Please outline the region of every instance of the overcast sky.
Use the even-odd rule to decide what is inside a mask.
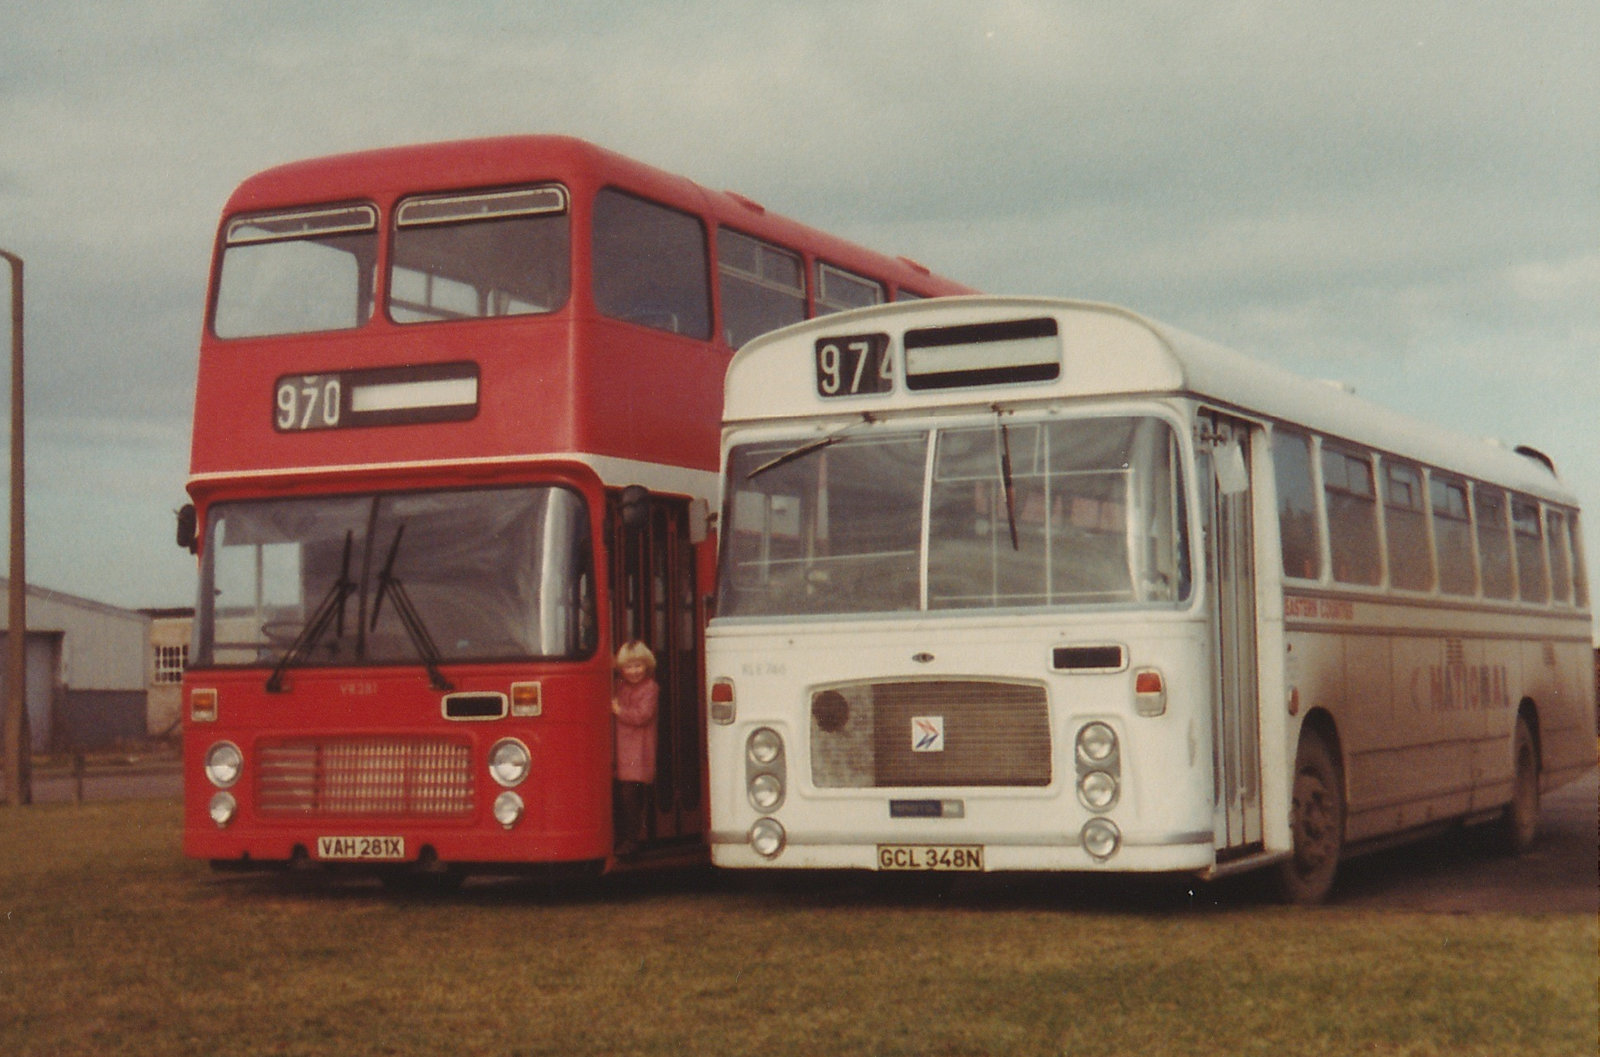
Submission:
[[[572,133],[890,253],[905,254],[988,292],[1060,295],[1114,302],[1313,376],[1346,380],[1371,399],[1447,426],[1547,450],[1586,505],[1589,566],[1600,565],[1600,10],[1595,0],[1217,0],[786,2],[497,3],[486,0],[241,4],[195,0],[74,0],[0,7],[0,245],[27,260],[28,578],[47,587],[129,607],[192,604],[193,562],[173,544],[173,510],[185,501],[192,381],[211,243],[224,199],[247,175],[284,161],[378,146],[519,132]]]

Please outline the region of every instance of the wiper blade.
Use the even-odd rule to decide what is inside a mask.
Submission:
[[[1015,508],[1015,501],[1010,452],[1008,430],[999,417],[1000,409],[996,408],[996,422],[999,444],[1001,481],[1010,534],[1011,545],[1014,551],[1020,550]]]
[[[346,602],[357,586],[350,578],[349,571],[353,541],[353,532],[347,529],[339,578],[335,581],[297,637],[280,659],[265,683],[265,690],[271,694],[284,691],[283,677],[289,667],[309,654],[320,641],[330,625],[337,622],[336,639],[343,637]]]
[[[439,667],[441,656],[420,615],[411,601],[401,581],[392,574],[405,528],[403,523],[398,526],[379,577],[379,588],[374,603],[369,630],[376,630],[383,600],[387,596],[393,598],[393,607],[421,659],[430,678],[430,684],[436,691],[447,692],[455,689],[454,684],[444,676]]]
[[[847,432],[863,424],[872,423],[873,417],[863,411],[861,420],[851,422],[823,436],[792,449],[750,470],[746,475],[746,480],[751,480],[768,471],[798,459],[833,444]]]

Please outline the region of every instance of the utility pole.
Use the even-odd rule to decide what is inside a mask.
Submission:
[[[11,436],[10,485],[10,545],[7,677],[8,682],[5,706],[6,800],[15,807],[32,802],[31,773],[31,749],[27,718],[26,685],[26,582],[24,494],[24,393],[23,374],[24,352],[23,331],[24,307],[22,258],[1,248],[0,255],[10,264],[12,276]]]

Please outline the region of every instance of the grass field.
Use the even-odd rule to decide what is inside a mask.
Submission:
[[[1463,916],[1290,909],[1245,900],[1222,906],[1171,892],[1130,898],[1113,890],[1032,881],[940,896],[827,879],[824,885],[690,873],[647,884],[636,878],[563,893],[535,883],[474,883],[447,898],[397,898],[368,883],[218,875],[180,858],[178,805],[161,801],[0,808],[0,1052],[11,1055],[112,1054],[809,1054],[1288,1055],[1595,1055],[1600,1028],[1594,915]]]

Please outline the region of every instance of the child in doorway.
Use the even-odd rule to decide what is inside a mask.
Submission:
[[[651,650],[642,642],[635,640],[624,644],[617,652],[615,662],[620,678],[612,703],[612,710],[616,718],[616,809],[615,817],[617,849],[620,854],[632,852],[648,837],[649,809],[652,803],[651,786],[655,778],[659,687],[654,678],[656,660]]]

